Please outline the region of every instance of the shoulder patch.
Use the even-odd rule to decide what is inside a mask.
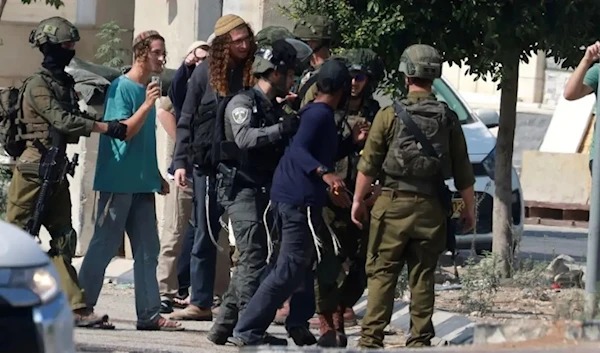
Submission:
[[[233,110],[232,113],[233,120],[238,124],[243,124],[248,118],[250,114],[250,109],[243,107],[238,107]]]

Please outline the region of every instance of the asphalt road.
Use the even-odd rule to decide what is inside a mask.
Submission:
[[[175,352],[179,353],[196,352],[236,352],[239,350],[232,346],[215,346],[206,340],[205,336],[211,326],[210,322],[185,322],[186,332],[143,332],[135,330],[135,312],[133,291],[132,286],[106,285],[104,289],[97,307],[97,313],[108,313],[117,327],[114,331],[105,331],[76,329],[75,338],[78,352],[116,352],[139,353]],[[572,256],[578,261],[585,261],[587,238],[587,229],[562,228],[539,226],[527,226],[521,248],[521,257],[545,261],[550,261],[555,254],[566,254]],[[404,339],[403,335],[391,335],[386,337],[386,344],[398,346],[402,344]],[[359,327],[349,330],[350,345],[355,347],[358,337]],[[285,337],[285,332],[281,326],[272,326],[269,331],[277,336]],[[543,352],[561,353],[570,351],[555,348]],[[289,352],[299,352],[290,341]],[[526,350],[512,350],[512,352],[532,352],[531,348]],[[436,352],[440,349],[420,350],[420,352]],[[315,349],[306,349],[302,352],[322,352]],[[254,350],[254,352],[277,352],[274,350]],[[597,346],[588,351],[600,351]],[[579,347],[577,352],[589,352]],[[460,351],[471,350],[461,346]],[[445,351],[454,351],[450,348],[441,348]],[[495,350],[485,349],[487,353]],[[402,348],[402,352],[408,351]],[[351,352],[356,350],[346,350]]]

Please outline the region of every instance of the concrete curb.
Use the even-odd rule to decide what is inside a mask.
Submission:
[[[436,337],[432,343],[437,346],[471,344],[473,340],[474,328],[475,324],[465,316],[455,313],[439,310],[433,314],[433,322],[436,332]],[[133,260],[118,258],[114,258],[106,269],[105,278],[105,282],[123,285],[133,285]],[[398,301],[395,303],[390,325],[394,329],[402,330],[406,334],[408,334],[410,327],[409,303]],[[367,293],[366,291],[354,307],[354,310],[358,319],[362,319],[366,312],[367,300]],[[83,257],[73,259],[73,265],[79,272]]]
[[[432,344],[437,346],[452,345],[459,345],[472,343],[474,328],[475,324],[464,315],[440,310],[435,310],[432,320],[436,331],[436,336]],[[410,322],[409,303],[400,301],[396,301],[394,305],[390,326],[396,329],[402,330],[407,335],[410,329]],[[357,318],[361,319],[366,314],[367,294],[365,293],[354,307]]]
[[[533,320],[527,320],[519,321],[515,321],[499,324],[479,324],[475,325],[473,342],[475,345],[486,344],[510,343],[541,339],[552,333],[562,335],[568,340],[594,342],[600,342],[600,321],[571,321],[555,323],[551,322],[547,323],[543,323]]]

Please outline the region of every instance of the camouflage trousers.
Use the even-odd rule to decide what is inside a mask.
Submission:
[[[362,230],[352,223],[349,209],[342,209],[331,205],[324,209],[324,220],[331,228],[321,227],[320,236],[323,246],[321,262],[317,265],[315,281],[316,313],[331,313],[337,311],[339,307],[344,308],[353,307],[362,295],[366,287],[367,281],[365,269],[366,253],[366,244],[368,240],[368,223]],[[338,238],[340,245],[339,254],[335,255],[331,232]]]
[[[62,286],[73,310],[85,308],[84,294],[78,282],[76,269],[72,266],[72,259],[75,254],[77,242],[77,235],[72,227],[71,214],[71,201],[68,180],[65,179],[59,184],[53,186],[42,224],[48,231],[51,237],[49,255],[59,274]],[[8,193],[7,212],[6,221],[23,229],[34,213],[36,204],[41,187],[41,181],[38,175],[38,163],[23,163],[17,165],[14,170]]]

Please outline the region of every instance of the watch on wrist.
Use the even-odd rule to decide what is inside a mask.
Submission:
[[[326,174],[330,173],[330,169],[325,166],[319,166],[316,171],[317,171],[317,175],[320,177],[322,177]]]

